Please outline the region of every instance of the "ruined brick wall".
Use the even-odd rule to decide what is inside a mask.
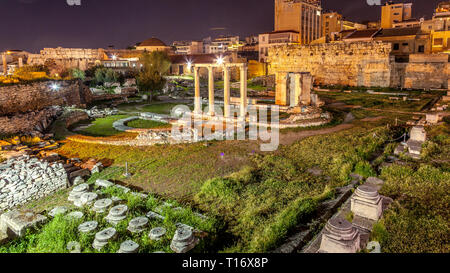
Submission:
[[[321,44],[300,46],[298,45],[285,45],[270,48],[268,60],[269,64],[269,74],[275,74],[278,72],[310,72],[313,76],[315,80],[315,84],[329,85],[370,86],[388,87],[390,83],[390,78],[391,48],[390,44],[379,42],[363,42],[359,43],[339,43]]]
[[[55,82],[49,81],[44,82],[38,82],[30,84],[22,84],[0,87],[0,116],[11,115],[18,113],[25,113],[31,111],[36,111],[41,110],[50,106],[71,106],[73,105],[82,106],[90,102],[90,93],[88,88],[78,81],[61,81],[56,83],[60,86],[59,90],[52,90],[51,85]]]

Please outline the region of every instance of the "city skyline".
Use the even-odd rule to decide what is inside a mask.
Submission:
[[[0,18],[0,23],[6,27],[4,31],[4,39],[0,46],[0,51],[11,49],[19,49],[36,52],[45,47],[58,47],[105,48],[113,44],[116,48],[124,48],[144,40],[150,37],[157,37],[168,44],[176,40],[194,40],[218,34],[215,28],[226,28],[226,33],[243,37],[271,31],[274,27],[274,0],[264,0],[226,1],[218,0],[210,1],[202,0],[181,2],[176,0],[154,1],[133,0],[127,5],[123,5],[123,1],[113,0],[107,1],[103,0],[95,1],[81,0],[81,6],[69,6],[65,0],[5,0],[0,5],[1,10],[10,10]],[[378,20],[381,12],[379,6],[369,6],[365,1],[343,0],[341,1],[322,1],[324,11],[329,10],[340,12],[347,19],[356,21],[373,20]],[[424,16],[431,17],[433,11],[439,0],[425,1],[410,0],[413,4],[413,15],[418,18]],[[18,14],[29,20],[17,20]]]

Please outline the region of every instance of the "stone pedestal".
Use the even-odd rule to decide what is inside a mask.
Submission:
[[[371,220],[378,221],[382,214],[382,199],[379,194],[376,188],[372,186],[367,185],[363,185],[358,187],[352,197],[351,202],[351,211],[357,216],[363,217]]]
[[[109,241],[114,239],[117,235],[117,231],[113,228],[108,228],[104,230],[99,232],[95,235],[95,239],[92,246],[93,246],[93,248],[99,251],[105,246],[107,245]]]
[[[162,239],[165,235],[166,233],[166,229],[162,227],[157,227],[153,229],[152,229],[149,234],[149,238],[152,240],[158,241]]]
[[[149,221],[148,218],[144,217],[138,217],[133,219],[129,222],[128,229],[131,233],[139,233],[143,231],[144,231],[147,226]]]
[[[113,205],[113,201],[114,200],[106,198],[108,199],[102,199],[95,202],[93,206],[92,210],[98,213],[104,213]]]
[[[416,126],[412,128],[410,134],[411,135],[410,139],[415,141],[424,142],[427,140],[426,133],[426,132],[423,126]]]
[[[360,235],[358,230],[348,221],[338,217],[336,217],[329,220],[324,230],[323,230],[321,246],[320,247],[319,252],[324,253],[357,253],[360,249]]]
[[[122,243],[118,252],[118,253],[127,254],[137,253],[139,248],[139,244],[138,244],[133,241],[129,240]]]
[[[108,222],[113,225],[116,225],[123,220],[126,219],[128,208],[126,205],[119,205],[112,208],[109,213],[105,219]]]
[[[198,244],[199,240],[194,235],[192,230],[188,228],[178,228],[176,231],[170,246],[173,251],[177,253],[185,253],[191,250]]]
[[[98,222],[94,221],[88,221],[90,222],[86,222],[79,225],[78,229],[80,233],[90,234],[92,232],[97,229],[98,225]]]

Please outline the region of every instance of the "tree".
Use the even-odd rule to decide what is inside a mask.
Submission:
[[[118,76],[116,72],[111,69],[107,69],[104,73],[104,78],[105,82],[111,83],[116,82],[117,82]]]
[[[105,80],[104,77],[104,68],[97,68],[95,71],[95,81],[97,85],[102,84],[103,84]]]
[[[137,77],[137,81],[140,91],[146,91],[150,92],[149,100],[152,101],[153,97],[160,91],[164,88],[166,81],[164,77],[170,69],[171,63],[169,58],[166,52],[155,51],[150,53],[144,53],[141,57],[141,62],[143,66],[138,76]]]
[[[84,71],[76,68],[72,70],[72,77],[75,79],[81,79],[83,82],[86,78],[86,76]]]

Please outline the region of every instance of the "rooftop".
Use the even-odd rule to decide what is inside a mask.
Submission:
[[[138,46],[146,46],[163,47],[167,46],[166,44],[159,39],[153,37],[151,38],[146,40],[140,43]]]

